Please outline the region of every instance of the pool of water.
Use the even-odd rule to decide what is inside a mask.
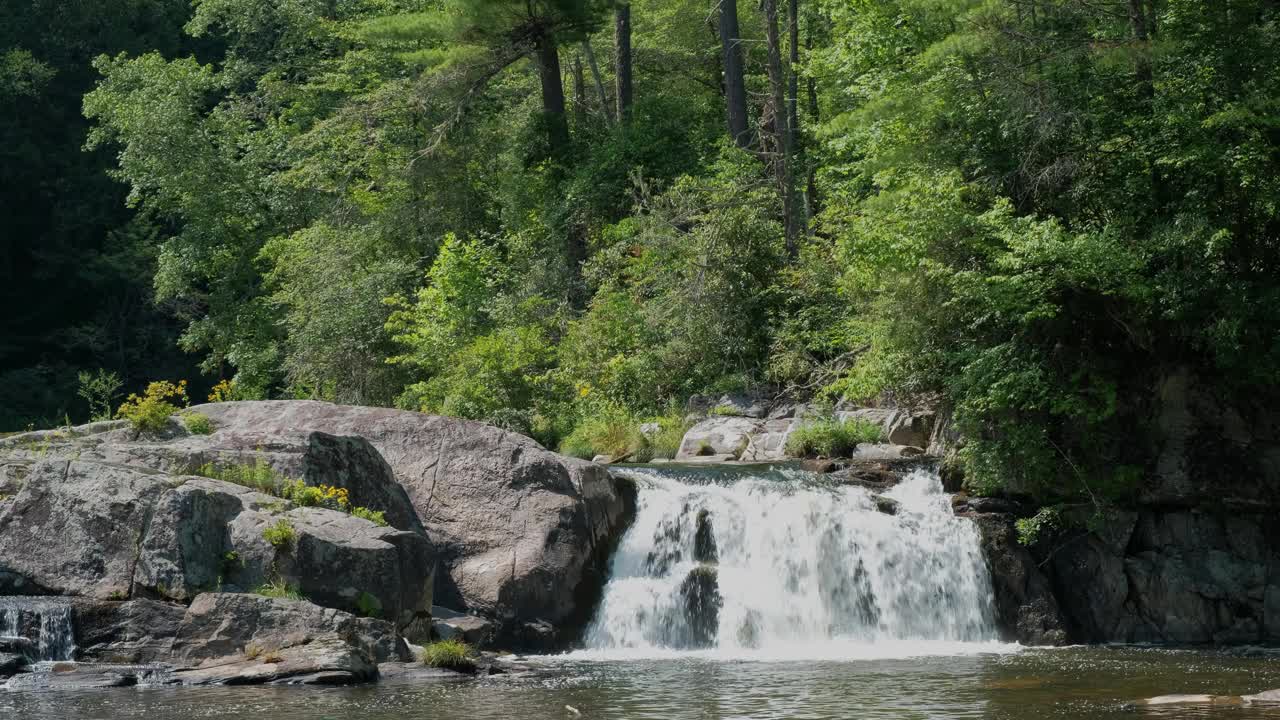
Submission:
[[[795,720],[969,718],[1024,720],[1154,717],[1247,719],[1280,717],[1280,707],[1138,708],[1127,705],[1140,698],[1173,693],[1236,695],[1280,687],[1280,652],[1259,650],[1211,651],[1121,647],[1030,649],[973,647],[953,654],[811,660],[777,660],[692,653],[650,658],[584,654],[526,659],[529,672],[476,680],[389,681],[353,688],[242,687],[187,688],[145,687],[69,692],[0,693],[0,717],[28,720],[195,720],[203,718],[251,718],[255,720],[411,720],[416,718],[479,720],[593,718],[724,720],[743,718],[783,718]]]

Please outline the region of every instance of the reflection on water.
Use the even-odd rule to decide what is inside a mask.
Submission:
[[[473,681],[416,683],[392,682],[355,688],[240,687],[236,688],[129,688],[62,693],[0,693],[0,717],[30,720],[196,720],[202,718],[411,720],[416,718],[450,720],[559,720],[572,717],[565,705],[579,709],[582,718],[726,720],[742,718],[833,719],[993,718],[999,720],[1126,718],[1217,718],[1235,720],[1280,717],[1280,711],[1238,707],[1194,708],[1125,708],[1125,704],[1144,697],[1174,693],[1242,694],[1280,687],[1280,655],[1259,651],[1178,651],[1136,648],[1073,648],[1012,653],[846,661],[739,661],[690,656],[660,660],[584,660],[579,656],[529,659],[530,673]]]

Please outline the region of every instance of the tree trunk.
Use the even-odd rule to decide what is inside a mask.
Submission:
[[[574,86],[574,100],[575,122],[580,124],[585,120],[586,112],[586,92],[585,79],[581,56],[575,56],[573,60],[572,70],[572,74]]]
[[[794,189],[791,176],[792,152],[791,133],[788,120],[789,111],[785,96],[786,80],[782,66],[777,6],[777,0],[763,0],[767,48],[767,67],[773,108],[774,128],[778,150],[774,165],[782,199],[787,251],[793,257],[798,251],[796,214],[794,210]]]
[[[632,101],[632,63],[631,40],[631,8],[629,3],[623,3],[616,6],[614,30],[616,116],[624,125],[630,120]]]
[[[806,179],[805,204],[806,220],[805,226],[811,234],[813,230],[812,220],[820,210],[820,200],[816,184],[816,176],[814,164],[807,162],[805,167]],[[806,79],[807,91],[807,101],[809,121],[816,128],[820,119],[816,81],[812,76]],[[805,36],[805,44],[806,50],[812,51],[817,18],[810,6]]]
[[[730,136],[738,146],[745,148],[751,145],[752,139],[748,124],[743,58],[736,0],[721,0],[719,22],[724,78],[727,122]]]
[[[798,109],[799,27],[798,12],[799,0],[788,0],[789,44],[788,95],[788,124],[791,146],[796,153],[800,151],[799,137],[800,129],[800,123]]]
[[[536,44],[537,62],[541,84],[541,90],[544,119],[547,127],[549,147],[553,156],[558,157],[564,154],[569,142],[568,128],[565,116],[565,101],[557,46],[549,34],[544,33],[537,38]]]
[[[1148,24],[1152,18],[1148,17],[1146,3],[1142,0],[1128,0],[1128,6],[1133,34],[1135,39],[1140,46],[1135,72],[1141,98],[1150,99],[1154,94],[1154,87],[1153,76],[1150,59],[1150,39]]]
[[[588,64],[599,99],[601,109],[606,118],[610,120],[613,118],[612,111],[601,77],[598,64],[592,47],[589,39],[582,42],[583,51]]]

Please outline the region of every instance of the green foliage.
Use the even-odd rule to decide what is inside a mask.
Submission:
[[[357,610],[362,617],[376,618],[380,617],[383,611],[383,607],[381,601],[375,596],[365,591],[361,591],[356,600]]]
[[[430,643],[424,646],[420,653],[419,660],[426,666],[462,671],[472,671],[475,667],[474,652],[471,647],[457,638]]]
[[[79,389],[77,393],[89,406],[91,421],[111,420],[115,398],[124,383],[116,373],[101,369],[92,373],[86,371],[78,374]]]
[[[859,443],[873,443],[880,442],[883,432],[880,424],[855,418],[841,421],[835,418],[824,418],[805,421],[791,432],[787,439],[786,450],[789,455],[795,457],[848,457],[854,452]]]
[[[276,578],[270,582],[259,586],[254,589],[252,593],[271,598],[275,598],[293,600],[307,600],[306,596],[302,594],[297,586],[289,583],[282,579]]]
[[[388,526],[384,511],[376,511],[363,507],[358,506],[351,508],[351,515],[372,522],[380,527],[384,527]]]
[[[281,489],[288,480],[279,473],[262,457],[258,457],[252,464],[221,464],[207,463],[194,470],[194,474],[243,486],[265,494],[280,496]]]
[[[187,430],[194,435],[209,435],[213,433],[214,427],[212,422],[209,417],[200,413],[191,411],[182,413],[180,416]]]
[[[262,534],[264,539],[268,541],[272,546],[278,549],[287,549],[292,547],[296,541],[297,536],[295,528],[287,518],[280,518],[272,525],[264,529]]]
[[[1026,546],[1031,546],[1044,539],[1050,534],[1063,528],[1062,510],[1060,506],[1049,506],[1041,508],[1033,517],[1017,519],[1015,523],[1019,543]]]
[[[175,384],[165,381],[151,382],[143,395],[131,394],[117,412],[117,417],[128,420],[136,432],[158,432],[167,427],[168,421],[181,407],[174,402],[180,402],[182,408],[188,404],[186,392],[186,381],[182,380]]]

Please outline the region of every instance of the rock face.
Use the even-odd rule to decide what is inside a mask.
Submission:
[[[998,623],[1006,639],[1029,645],[1064,645],[1069,639],[1066,623],[1049,582],[1028,550],[1017,542],[1011,516],[996,514],[971,514],[981,533],[983,551],[991,571]]]
[[[1280,643],[1280,526],[1275,522],[1280,504],[1280,423],[1271,409],[1229,407],[1183,370],[1173,370],[1159,382],[1152,424],[1157,461],[1131,506],[1096,519],[1091,507],[1065,512],[1062,527],[1031,549],[1032,562],[1027,563],[1027,550],[1011,544],[1012,515],[990,515],[980,521],[1004,620],[1013,627],[1051,615],[1043,588],[1048,584],[1071,642],[1120,642],[1244,644]],[[958,510],[1020,512],[1016,503],[973,499]]]
[[[218,435],[234,436],[241,447],[255,447],[256,442],[306,437],[315,432],[364,438],[383,457],[406,492],[443,565],[437,576],[435,602],[497,619],[501,627],[502,641],[519,644],[555,641],[555,629],[582,624],[603,581],[609,553],[629,517],[632,505],[628,486],[614,480],[603,467],[549,452],[530,439],[480,423],[380,408],[349,407],[310,401],[224,403],[196,408],[214,421]]]
[[[763,421],[751,418],[732,416],[714,416],[699,422],[686,432],[676,457],[678,462],[697,458],[701,456],[726,455],[737,458],[746,452],[753,435],[759,432],[764,425]]]

